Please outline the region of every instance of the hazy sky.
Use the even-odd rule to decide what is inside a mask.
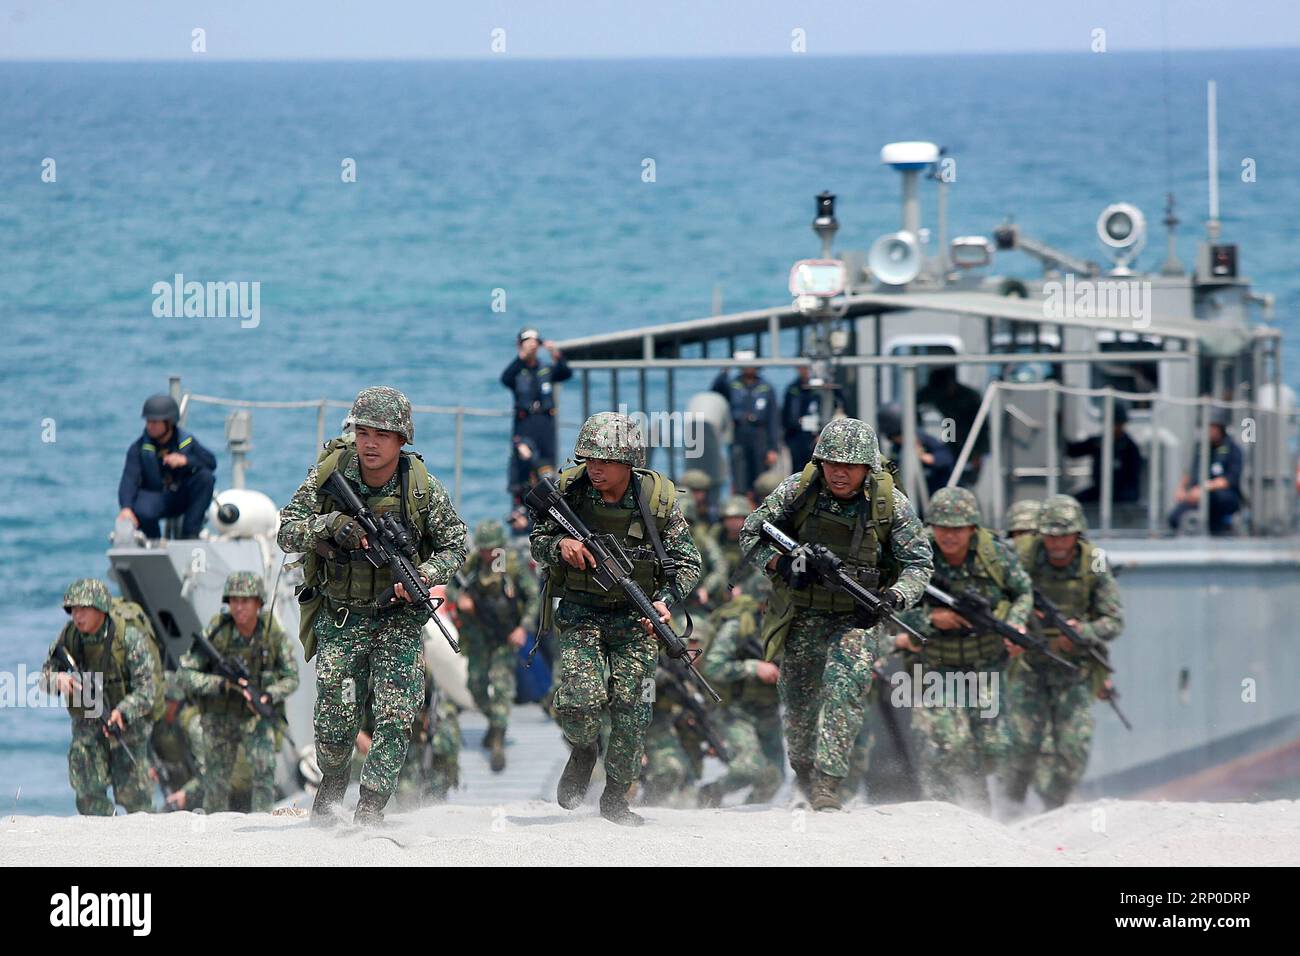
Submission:
[[[1088,52],[1095,28],[1105,29],[1108,51],[1300,46],[1300,4],[1293,0],[859,0],[780,2],[776,0],[619,0],[514,0],[206,0],[0,0],[0,59],[182,59],[191,57],[191,34],[196,27],[206,30],[206,57],[213,59],[418,59],[491,57],[493,30],[503,30],[507,57],[749,56],[790,54],[793,30],[803,30],[808,54],[857,54],[1069,51]]]

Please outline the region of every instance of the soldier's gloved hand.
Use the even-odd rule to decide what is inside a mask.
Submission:
[[[815,575],[810,566],[806,555],[799,550],[782,556],[778,557],[775,569],[777,573],[792,589],[799,590],[806,589],[814,582]]]
[[[339,547],[349,551],[359,549],[362,545],[364,534],[360,524],[349,516],[338,512],[337,517],[331,521],[329,528],[332,539]]]
[[[901,595],[893,589],[887,589],[880,593],[882,605],[878,611],[859,606],[856,611],[855,615],[857,626],[864,628],[870,628],[875,626],[891,612],[896,612],[903,607],[904,601]]]

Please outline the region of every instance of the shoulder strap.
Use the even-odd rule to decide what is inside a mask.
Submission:
[[[1094,568],[1094,559],[1095,547],[1085,538],[1081,536],[1079,540],[1080,554],[1081,576],[1087,590],[1090,599],[1095,585],[1096,575]]]
[[[792,499],[788,513],[792,520],[796,531],[806,522],[815,506],[817,490],[821,480],[821,472],[816,462],[809,462],[801,472],[795,488],[796,496]]]
[[[1005,576],[1001,563],[998,559],[993,534],[987,529],[979,526],[976,531],[976,559],[985,575],[995,583],[1000,590],[1005,590],[1006,585]]]

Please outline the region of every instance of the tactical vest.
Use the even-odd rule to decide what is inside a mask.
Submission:
[[[845,562],[846,568],[861,584],[873,589],[888,587],[897,580],[898,570],[888,543],[893,516],[893,475],[887,468],[874,469],[870,472],[863,497],[857,501],[852,514],[836,513],[825,507],[820,492],[824,486],[819,466],[813,461],[802,470],[796,489],[791,526],[798,541],[823,544]],[[831,591],[818,582],[805,589],[791,590],[778,578],[773,587],[788,589],[790,605],[795,608],[838,613],[852,612],[858,606],[849,595],[839,591]]]
[[[1095,547],[1084,538],[1079,537],[1079,574],[1070,576],[1065,569],[1057,569],[1048,563],[1040,535],[1026,535],[1016,540],[1017,551],[1024,567],[1033,579],[1034,587],[1056,604],[1066,619],[1073,618],[1081,622],[1087,622],[1097,575],[1093,568]],[[1060,633],[1059,629],[1043,626],[1043,634],[1049,638],[1058,637]]]
[[[936,630],[931,631],[925,650],[925,660],[932,665],[947,667],[961,667],[983,665],[1000,661],[1006,654],[1002,638],[993,632],[967,634]],[[991,592],[996,592],[998,599],[990,602],[999,618],[1004,616],[1011,602],[1005,597],[1006,583],[1005,575],[997,556],[993,533],[982,527],[978,527],[973,542],[974,561],[967,558],[972,578],[992,582],[993,588],[973,586],[977,582],[968,580],[964,586],[986,596]],[[946,575],[948,566],[935,547],[935,571]]]
[[[161,691],[163,680],[162,667],[152,625],[142,607],[137,603],[115,597],[112,601],[106,623],[107,631],[103,640],[87,642],[73,622],[68,621],[57,642],[68,650],[82,673],[102,674],[103,686],[100,702],[105,716],[118,706],[135,688],[131,686],[124,635],[127,625],[137,627],[145,637],[150,651],[155,682],[159,690],[149,717],[152,722],[159,720],[165,711],[166,703]],[[98,719],[93,714],[69,703],[67,708],[71,716],[80,719]],[[57,662],[61,668],[68,662],[61,659]]]
[[[464,589],[474,600],[476,609],[474,616],[475,621],[490,632],[493,624],[500,628],[500,633],[489,633],[488,637],[504,642],[508,632],[521,623],[523,609],[519,592],[515,583],[519,573],[519,556],[512,548],[504,551],[505,567],[503,571],[495,571],[489,566],[480,573],[477,553],[471,557],[465,571],[465,577],[468,583]]]
[[[261,691],[276,679],[280,662],[277,643],[271,639],[269,612],[262,612],[249,643],[239,634],[233,619],[228,613],[223,613],[221,622],[209,638],[215,650],[230,663],[240,662]],[[228,689],[224,694],[199,697],[198,704],[205,714],[231,714],[244,715],[248,713],[246,701],[241,693]],[[276,705],[277,714],[283,714],[284,706],[282,701]]]
[[[373,605],[379,595],[392,585],[392,573],[387,567],[375,568],[366,560],[362,549],[348,551],[323,542],[316,551],[307,553],[304,563],[304,581],[307,586],[316,588],[334,605],[362,606]],[[420,456],[412,452],[402,452],[398,465],[399,480],[406,493],[395,495],[371,495],[366,488],[353,488],[377,518],[388,512],[398,512],[418,550],[424,547],[424,533],[430,508],[429,473]],[[317,485],[320,489],[335,471],[345,469],[356,457],[355,445],[336,439],[327,444],[317,465]],[[316,514],[324,514],[334,511],[345,511],[344,505],[323,490],[318,492]],[[422,561],[428,555],[421,550],[419,556]]]
[[[645,528],[644,514],[648,513],[661,537],[666,528],[676,497],[676,491],[672,481],[660,473],[640,468],[632,469],[633,492],[640,502],[631,508],[597,503],[586,491],[591,486],[585,475],[585,464],[561,471],[555,484],[583,524],[594,534],[609,534],[621,545],[633,563],[632,577],[650,598],[669,581]],[[562,561],[548,573],[548,588],[557,597],[585,606],[608,609],[630,605],[621,590],[606,591],[596,581],[591,569],[577,569]]]

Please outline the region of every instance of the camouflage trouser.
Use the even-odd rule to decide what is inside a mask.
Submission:
[[[878,718],[873,712],[872,695],[880,693],[881,689],[873,684],[868,696],[868,705],[864,710],[864,718],[862,726],[854,742],[849,758],[849,770],[841,789],[842,799],[848,799],[855,796],[865,787],[877,731],[875,724]]]
[[[606,779],[627,787],[639,777],[647,728],[650,724],[657,657],[656,638],[643,632],[636,611],[590,609],[563,600],[554,615],[561,648],[560,683],[554,699],[557,720],[565,737],[574,745],[587,746],[599,737],[602,711],[608,709],[611,727],[605,759]]]
[[[741,703],[734,703],[726,711],[724,717],[724,736],[731,758],[724,776],[713,785],[721,795],[743,789],[749,785],[753,788],[746,800],[747,804],[769,802],[779,788],[784,776],[785,757],[779,707],[751,707]]]
[[[228,713],[204,713],[202,717],[203,739],[206,752],[203,782],[203,806],[207,813],[225,812],[231,809],[231,794],[235,768],[241,746],[250,771],[250,812],[270,812],[274,806],[274,781],[276,750],[276,730],[274,721],[249,713],[235,711]]]
[[[785,711],[785,729],[790,762],[795,769],[812,766],[833,777],[845,777],[849,770],[849,754],[861,729],[867,693],[871,680],[871,665],[877,650],[877,628],[869,631],[855,625],[855,615],[802,611],[795,614],[786,640],[780,672],[779,687]]]
[[[437,704],[431,735],[425,723],[423,713],[415,726],[410,747],[400,775],[396,795],[400,806],[418,806],[426,803],[445,802],[450,791],[459,785],[459,757],[461,736],[458,718],[459,708],[451,701],[444,698]]]
[[[113,816],[115,811],[114,801],[123,805],[127,812],[152,812],[154,785],[148,776],[149,759],[147,741],[152,727],[148,723],[130,725],[124,735],[124,745],[104,736],[98,720],[73,720],[72,737],[68,759],[70,784],[73,788],[78,812],[85,815]],[[110,800],[107,793],[110,784],[113,789],[114,800]],[[135,758],[134,766],[123,747]]]
[[[647,799],[652,802],[665,799],[684,790],[694,776],[690,759],[674,725],[676,716],[670,709],[661,707],[653,709],[652,718],[645,739],[645,764],[643,772],[644,792]]]
[[[488,719],[490,728],[506,729],[510,710],[516,691],[516,667],[519,653],[507,642],[492,642],[485,633],[478,631],[466,632],[465,648],[468,666],[468,686],[477,707]]]
[[[374,721],[372,743],[361,772],[361,786],[386,796],[393,794],[411,738],[411,729],[423,699],[425,676],[420,614],[405,610],[373,618],[350,615],[342,627],[335,627],[336,615],[324,610],[315,620],[317,687],[314,722],[317,761],[323,773],[347,772],[369,687],[374,687],[371,705]]]
[[[1008,693],[1009,753],[1003,787],[1008,797],[1017,801],[1024,800],[1030,782],[1034,782],[1040,756],[1047,764],[1047,773],[1037,778],[1036,789],[1049,809],[1063,805],[1084,774],[1090,750],[1094,723],[1091,707],[1094,697],[1089,679],[1049,675],[1018,664],[1011,668]],[[1042,747],[1050,739],[1052,748],[1045,752]]]
[[[995,664],[963,671],[925,670],[922,687],[927,705],[912,709],[912,734],[923,799],[955,803],[982,810],[990,809],[986,776],[999,774],[1007,754],[1006,730],[1009,702],[1003,669]],[[944,679],[942,705],[931,702],[928,681]],[[978,686],[976,674],[984,678],[991,695],[987,700],[978,696]]]

